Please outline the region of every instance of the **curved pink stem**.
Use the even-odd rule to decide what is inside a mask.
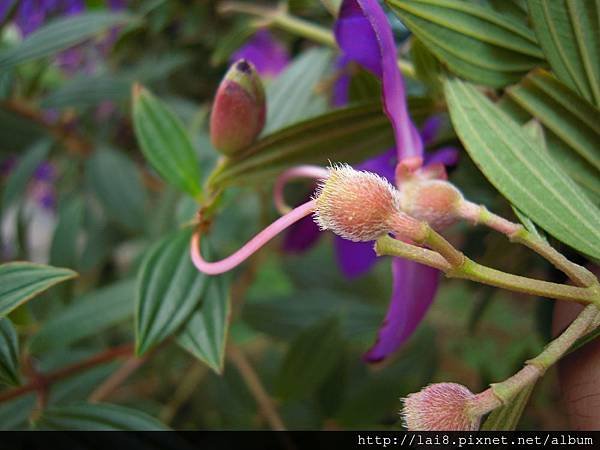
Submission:
[[[276,208],[282,214],[287,214],[293,209],[285,203],[284,194],[284,190],[285,186],[289,180],[297,178],[302,178],[323,179],[329,177],[329,171],[326,169],[318,166],[306,165],[301,165],[286,170],[279,175],[275,182],[273,195]]]
[[[315,200],[311,200],[294,209],[271,224],[259,233],[236,252],[228,257],[218,262],[208,262],[204,260],[200,252],[200,233],[196,232],[192,237],[190,245],[190,253],[192,261],[198,270],[209,275],[217,275],[228,271],[239,265],[273,238],[282,231],[294,223],[313,212],[315,208]]]

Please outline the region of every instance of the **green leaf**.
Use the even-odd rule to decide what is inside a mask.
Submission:
[[[145,223],[144,211],[147,198],[142,182],[140,174],[135,164],[123,154],[109,149],[96,151],[85,167],[90,188],[99,199],[111,217],[123,225],[131,229],[142,229]]]
[[[275,172],[294,165],[307,163],[326,164],[331,160],[349,162],[364,159],[371,155],[379,153],[393,145],[393,137],[389,120],[382,112],[380,101],[353,106],[324,114],[293,125],[261,139],[252,145],[241,154],[227,160],[211,181],[216,185],[227,185],[245,183],[259,180]]]
[[[600,258],[600,212],[571,180],[540,147],[536,141],[529,138],[526,132],[505,113],[469,84],[456,79],[445,81],[445,91],[454,128],[471,157],[491,183],[512,203],[526,214],[535,222],[559,240],[586,254],[596,258]]]
[[[231,298],[223,276],[209,278],[207,289],[200,306],[194,313],[178,337],[177,341],[181,346],[207,365],[217,373],[221,374],[223,370],[225,350],[229,325],[230,305]]]
[[[339,332],[339,326],[337,320],[326,319],[320,322],[301,333],[292,343],[284,359],[276,380],[276,392],[285,399],[296,398],[305,398],[314,392],[324,382],[331,371],[335,368],[343,354],[343,341]]]
[[[2,204],[2,208],[5,210],[20,196],[25,192],[28,184],[38,167],[46,158],[49,152],[52,143],[48,140],[41,140],[24,153],[18,164],[8,179],[3,193]]]
[[[25,302],[51,287],[63,281],[76,277],[77,273],[72,270],[44,265],[25,262],[12,262],[0,265],[0,317],[3,317]]]
[[[14,47],[0,53],[0,71],[4,71],[17,64],[52,55],[60,51],[80,43],[110,28],[118,25],[131,24],[134,20],[132,16],[121,13],[97,12],[88,12],[81,14],[55,19],[31,34],[22,42]]]
[[[600,7],[597,1],[581,0],[528,0],[529,14],[540,44],[553,71],[559,79],[590,102],[600,108]]]
[[[19,367],[19,355],[17,334],[10,320],[6,318],[0,318],[0,383],[11,385],[16,385],[20,384]]]
[[[50,250],[50,263],[53,265],[76,268],[78,263],[78,249],[77,236],[80,230],[83,221],[84,205],[81,197],[75,197],[61,202],[58,214],[58,222],[53,234]]]
[[[111,404],[75,404],[64,406],[58,406],[47,408],[35,424],[38,429],[54,430],[117,431],[142,431],[167,430],[168,428],[156,419],[139,410]]]
[[[415,73],[418,79],[422,81],[431,91],[435,93],[441,91],[442,87],[440,74],[441,70],[440,64],[436,58],[418,38],[412,37],[411,54],[415,69]]]
[[[267,110],[267,118],[265,128],[262,134],[267,135],[288,125],[323,112],[327,104],[325,98],[316,94],[316,87],[328,70],[332,52],[324,49],[310,49],[296,59],[271,83],[266,88]]]
[[[481,430],[492,431],[510,431],[515,430],[518,424],[536,383],[531,383],[524,388],[509,404],[499,407],[490,414],[481,427]]]
[[[189,254],[190,230],[182,230],[170,235],[153,246],[148,252],[138,273],[135,309],[136,351],[140,355],[159,343],[172,334],[182,325],[191,318],[193,312],[206,292],[208,276],[199,272],[192,264]]]
[[[539,70],[531,74],[518,85],[509,88],[507,92],[511,99],[543,124],[546,128],[550,130],[575,152],[597,170],[600,178],[600,153],[597,148],[600,141],[600,111],[583,99],[548,73]]]
[[[132,81],[130,80],[112,76],[101,75],[99,76],[90,76],[72,79],[62,85],[57,89],[49,94],[40,102],[40,106],[44,108],[74,108],[83,109],[95,106],[104,101],[122,101],[128,99],[131,91]]]
[[[392,9],[427,48],[456,73],[471,80],[494,87],[501,87],[516,81],[531,69],[542,62],[543,55],[537,44],[534,33],[523,24],[513,20],[495,11],[489,6],[456,0],[386,0]]]
[[[140,86],[134,86],[133,101],[133,119],[135,132],[143,153],[153,167],[165,181],[195,197],[199,196],[201,192],[200,181],[201,176],[195,151],[188,135],[181,121],[157,98],[148,91]]]
[[[135,293],[135,282],[131,280],[125,280],[89,293],[79,299],[75,299],[70,305],[44,322],[40,330],[34,335],[29,344],[29,350],[34,354],[41,354],[51,349],[66,346],[85,338],[94,336],[109,327],[124,321],[133,315],[133,304]]]

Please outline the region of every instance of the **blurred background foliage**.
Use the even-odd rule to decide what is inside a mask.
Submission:
[[[155,264],[164,268],[187,258],[187,231],[177,231],[195,217],[197,202],[164,182],[144,159],[132,123],[131,91],[135,81],[146,86],[185,126],[204,180],[218,158],[207,134],[207,121],[214,92],[228,65],[230,55],[269,20],[242,14],[222,14],[220,1],[150,0],[112,1],[88,0],[74,14],[66,7],[49,11],[40,23],[41,29],[61,20],[80,20],[79,24],[58,24],[66,43],[59,46],[58,34],[35,44],[30,56],[16,50],[34,36],[19,27],[20,8],[34,2],[2,0],[4,17],[0,18],[0,151],[2,192],[2,262],[24,260],[72,269],[80,276],[54,285],[10,312],[2,349],[16,348],[18,354],[3,365],[8,384],[27,386],[45,374],[60,374],[46,387],[0,402],[0,429],[113,427],[117,428],[248,429],[268,427],[236,352],[250,362],[289,429],[399,428],[399,398],[431,382],[451,380],[478,390],[513,373],[549,339],[552,303],[456,280],[445,280],[427,318],[405,348],[381,366],[366,366],[360,356],[372,343],[387,306],[392,278],[386,263],[354,281],[343,277],[336,264],[329,234],[304,254],[285,253],[280,237],[232,273],[219,277],[219,287],[196,279],[195,271],[180,276],[184,293],[166,282],[153,296],[163,322],[134,323],[136,297],[145,295],[139,280],[154,276],[150,253],[166,259]],[[278,79],[266,80],[269,113],[265,135],[305,118],[328,112],[335,52],[296,34],[273,28],[272,32],[287,48],[294,62]],[[271,197],[272,172],[232,174],[209,239],[214,257],[228,255],[276,216]],[[390,12],[401,54],[414,71],[407,80],[413,117],[420,123],[428,114],[441,113],[447,125],[431,148],[460,143],[449,124],[439,78],[442,65],[455,69],[436,49],[422,20],[400,14],[406,25],[421,24],[414,35]],[[448,238],[474,259],[509,272],[563,282],[564,278],[541,259],[486,230],[459,225],[448,231]],[[510,206],[464,153],[449,178],[470,198],[503,215],[514,217]],[[558,390],[553,370],[537,386],[520,426],[529,429],[554,429],[567,426],[558,404]],[[193,317],[201,302],[218,317],[232,316],[228,341],[235,349],[220,367],[224,342],[196,342],[206,316]],[[330,29],[338,1],[288,1],[288,12]],[[350,98],[378,102],[378,83],[362,71],[353,78]],[[383,124],[380,132],[355,149],[354,161],[383,150],[389,143],[389,125]],[[524,1],[470,1],[522,19],[523,27],[529,26]],[[518,75],[513,71],[508,80],[495,73],[489,86],[518,81],[530,68],[542,64],[543,52],[533,49]],[[136,331],[155,338],[140,358],[131,355]],[[515,88],[505,100],[507,110],[527,121]],[[295,183],[286,194],[299,202],[311,189],[309,183]],[[337,154],[324,148],[308,160],[336,160]],[[88,367],[76,367],[96,355],[109,355]],[[173,250],[168,257],[156,250],[163,244]],[[15,388],[0,387],[0,398]]]

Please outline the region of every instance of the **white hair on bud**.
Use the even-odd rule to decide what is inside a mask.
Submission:
[[[375,240],[390,231],[390,218],[400,210],[400,201],[398,192],[386,179],[374,173],[363,171],[358,171],[346,164],[335,164],[329,168],[329,177],[321,181],[313,197],[316,201],[315,220],[321,230],[330,230],[344,238],[355,242]]]
[[[469,389],[462,385],[455,383],[437,383],[430,385],[418,392],[409,395],[403,399],[402,419],[406,428],[410,431],[474,431],[478,429],[481,417],[470,417],[469,412],[469,403],[475,396]]]

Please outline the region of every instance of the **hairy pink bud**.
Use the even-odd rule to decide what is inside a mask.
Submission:
[[[464,386],[454,383],[439,383],[430,385],[419,392],[411,394],[403,400],[402,416],[406,427],[409,431],[473,431],[479,428],[481,417],[477,416],[473,417],[469,412],[470,403],[476,396]]]
[[[387,180],[373,173],[362,171],[357,171],[346,165],[339,165],[331,168],[327,179],[322,181],[315,195],[316,204],[315,215],[315,221],[322,230],[330,230],[344,238],[353,241],[372,241],[390,232],[395,233],[401,238],[415,239],[420,238],[421,224],[400,211],[400,204],[399,193]]]
[[[213,146],[222,153],[229,156],[249,146],[263,129],[266,115],[266,106],[264,90],[260,79],[253,65],[245,60],[239,60],[232,65],[219,86],[215,98],[210,123],[210,133]]]
[[[450,183],[443,180],[432,180],[416,178],[403,184],[401,190],[401,207],[403,211],[416,219],[426,222],[433,228],[437,230],[442,230],[457,221],[459,217],[458,213],[463,197],[459,190]]]

